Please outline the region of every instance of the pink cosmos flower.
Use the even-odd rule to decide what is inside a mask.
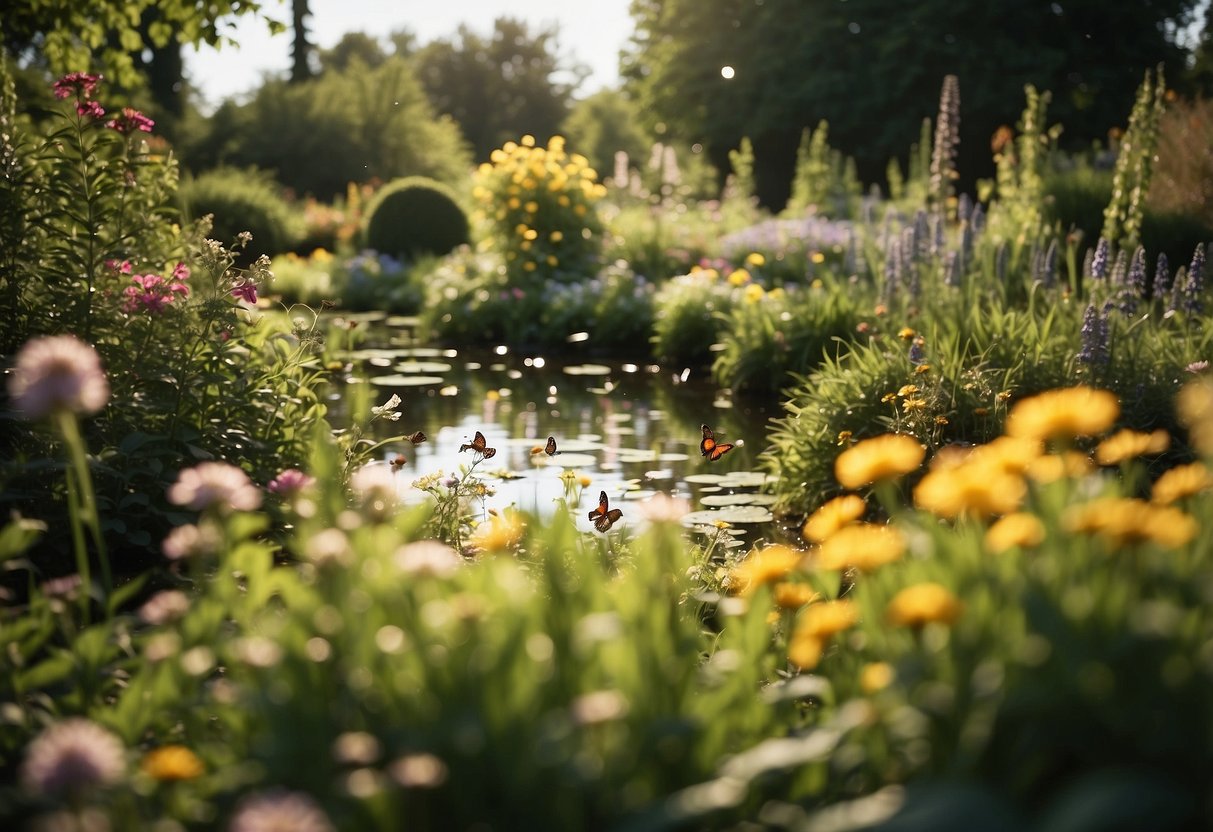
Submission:
[[[77,102],[77,113],[81,116],[86,116],[96,120],[104,118],[106,112],[99,102],[91,100]]]
[[[315,482],[314,478],[297,469],[291,468],[282,471],[268,483],[267,488],[272,493],[288,496],[295,495]]]
[[[15,366],[8,379],[8,388],[14,410],[24,418],[37,419],[61,410],[83,413],[99,411],[108,401],[110,389],[98,355],[92,347],[68,334],[32,339],[18,353]]]
[[[256,305],[258,298],[256,284],[250,281],[246,281],[234,286],[231,290],[231,294],[236,297],[252,305]]]
[[[329,819],[311,797],[303,793],[275,789],[248,797],[240,802],[228,828],[229,832],[310,832],[336,832]]]
[[[22,783],[29,792],[36,794],[54,794],[79,791],[94,786],[102,786],[116,783],[125,771],[124,749],[118,737],[106,729],[87,719],[73,718],[51,725],[29,744],[20,773]]]
[[[222,513],[233,511],[253,511],[261,505],[261,492],[249,479],[243,470],[227,463],[217,462],[203,462],[198,465],[180,472],[177,481],[168,489],[168,498],[171,503],[199,511],[214,507]]]
[[[93,75],[81,72],[72,72],[53,82],[52,87],[55,97],[59,99],[65,99],[73,95],[86,99],[91,96],[102,79],[103,75]]]
[[[106,123],[106,127],[114,130],[124,135],[128,135],[136,131],[150,132],[154,126],[154,121],[133,108],[125,107],[118,115]]]

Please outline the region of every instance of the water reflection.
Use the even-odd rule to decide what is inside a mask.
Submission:
[[[718,393],[704,373],[600,359],[591,364],[561,360],[561,356],[517,354],[502,350],[478,353],[403,346],[405,336],[383,328],[378,340],[387,350],[362,349],[352,353],[352,382],[373,384],[372,397],[377,405],[395,393],[402,398],[399,422],[375,422],[376,440],[421,429],[429,440],[415,447],[406,441],[383,448],[381,465],[403,453],[407,461],[398,471],[402,498],[419,501],[426,496],[410,484],[420,476],[438,473],[455,476],[475,459],[474,450],[458,451],[480,431],[497,454],[479,463],[474,472],[495,489],[482,509],[514,508],[549,517],[566,491],[565,471],[574,472],[579,480],[578,527],[593,530],[587,515],[603,489],[625,515],[616,528],[643,525],[639,502],[659,493],[688,500],[697,510],[730,503],[729,494],[757,491],[740,480],[713,482],[703,476],[755,471],[757,455],[763,450],[770,403],[740,401]],[[711,463],[699,451],[702,423],[710,424],[719,442],[734,442],[735,448]],[[750,538],[774,536],[769,523],[744,524]],[[549,435],[555,437],[560,453],[551,457],[542,451]],[[420,384],[409,379],[426,376]]]

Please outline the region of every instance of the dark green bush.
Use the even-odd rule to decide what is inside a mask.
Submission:
[[[245,256],[250,259],[260,254],[275,255],[291,250],[303,234],[302,222],[279,193],[277,186],[268,175],[255,169],[220,168],[182,181],[179,191],[183,215],[191,220],[207,214],[213,214],[213,224],[210,236],[228,245],[242,232],[252,233],[252,241],[245,250]]]
[[[368,207],[365,234],[366,245],[376,251],[412,259],[421,254],[444,254],[469,241],[469,221],[450,188],[430,178],[415,176],[394,180],[378,192]]]

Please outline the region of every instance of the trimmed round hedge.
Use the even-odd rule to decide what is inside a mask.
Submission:
[[[415,176],[394,180],[379,191],[368,206],[365,230],[365,244],[376,251],[412,259],[425,254],[442,255],[469,241],[469,224],[467,216],[448,187],[427,177]]]
[[[195,218],[208,214],[213,214],[213,225],[209,236],[225,244],[231,244],[238,233],[246,231],[252,233],[252,240],[239,259],[250,261],[260,254],[273,256],[292,250],[303,234],[302,222],[280,194],[278,187],[267,173],[253,169],[218,168],[182,181],[179,191],[184,216]]]

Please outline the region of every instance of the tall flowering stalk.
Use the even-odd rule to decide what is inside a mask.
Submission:
[[[1149,190],[1159,135],[1159,121],[1165,108],[1166,87],[1161,64],[1152,76],[1148,69],[1138,90],[1127,128],[1120,142],[1112,184],[1112,198],[1104,212],[1104,222],[1101,237],[1130,250],[1139,243],[1146,196]]]
[[[938,117],[936,122],[933,147],[930,165],[929,190],[929,203],[936,212],[942,215],[946,213],[950,201],[954,196],[954,183],[958,176],[955,167],[956,152],[959,141],[960,102],[959,81],[956,75],[946,75],[942,84]]]

